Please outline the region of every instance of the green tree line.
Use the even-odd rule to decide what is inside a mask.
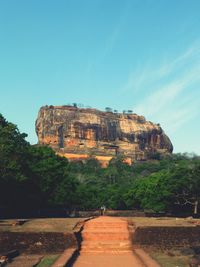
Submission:
[[[154,160],[143,162],[136,162],[131,165],[127,165],[120,156],[111,160],[107,168],[102,168],[96,159],[90,158],[84,162],[80,161],[76,162],[70,162],[65,158],[59,156],[48,146],[30,145],[25,139],[27,135],[19,131],[16,125],[9,122],[0,114],[0,208],[13,209],[26,209],[59,208],[61,207],[70,210],[77,209],[81,210],[98,209],[102,204],[111,209],[134,209],[151,211],[156,212],[172,212],[187,211],[193,213],[197,213],[200,199],[200,159],[198,156],[185,154],[175,154],[162,157],[158,160]]]

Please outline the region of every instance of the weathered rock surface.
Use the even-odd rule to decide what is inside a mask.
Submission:
[[[159,124],[153,124],[152,122],[146,121],[144,117],[136,114],[125,114],[108,112],[104,112],[94,109],[82,109],[70,106],[45,106],[40,109],[36,123],[36,131],[38,136],[39,144],[50,145],[54,150],[70,159],[84,159],[91,155],[96,156],[101,161],[108,161],[117,154],[123,155],[129,159],[133,160],[141,160],[148,159],[152,155],[158,152],[161,153],[171,153],[173,149],[170,139],[165,134]]]

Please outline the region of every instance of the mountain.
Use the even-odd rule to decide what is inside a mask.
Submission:
[[[158,153],[163,154],[170,153],[174,150],[170,140],[159,125],[148,121],[142,116],[135,114],[114,113],[110,111],[104,112],[96,109],[88,108],[79,108],[75,106],[44,106],[40,108],[36,122],[36,131],[38,138],[38,143],[42,145],[50,145],[57,153],[66,157],[71,160],[84,159],[93,156],[102,162],[103,165],[106,165],[110,159],[117,155],[123,155],[128,163],[137,160],[145,160],[153,157]]]

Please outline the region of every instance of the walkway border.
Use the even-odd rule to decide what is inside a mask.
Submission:
[[[64,251],[60,256],[53,264],[51,267],[68,267],[72,266],[72,265],[75,261],[79,255],[80,253],[81,244],[82,240],[81,233],[84,227],[85,222],[86,222],[92,219],[96,218],[95,215],[94,217],[90,217],[80,221],[74,226],[73,230],[77,228],[80,224],[81,225],[78,231],[74,231],[75,237],[76,235],[77,244],[77,248],[69,248],[65,250]]]

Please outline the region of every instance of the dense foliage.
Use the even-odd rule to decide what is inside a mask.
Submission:
[[[139,209],[157,212],[176,212],[179,210],[189,211],[197,213],[198,209],[198,203],[200,199],[200,158],[194,155],[180,154],[170,155],[146,162],[137,162],[130,166],[123,162],[123,158],[119,157],[111,160],[107,168],[101,168],[99,162],[93,158],[89,158],[86,162],[68,162],[68,160],[55,154],[51,148],[44,146],[32,146],[25,140],[26,134],[21,134],[15,125],[6,121],[6,119],[0,114],[0,208],[13,209],[40,209],[48,207],[55,208],[62,207],[69,210],[78,209],[97,209],[102,205],[112,209]]]

